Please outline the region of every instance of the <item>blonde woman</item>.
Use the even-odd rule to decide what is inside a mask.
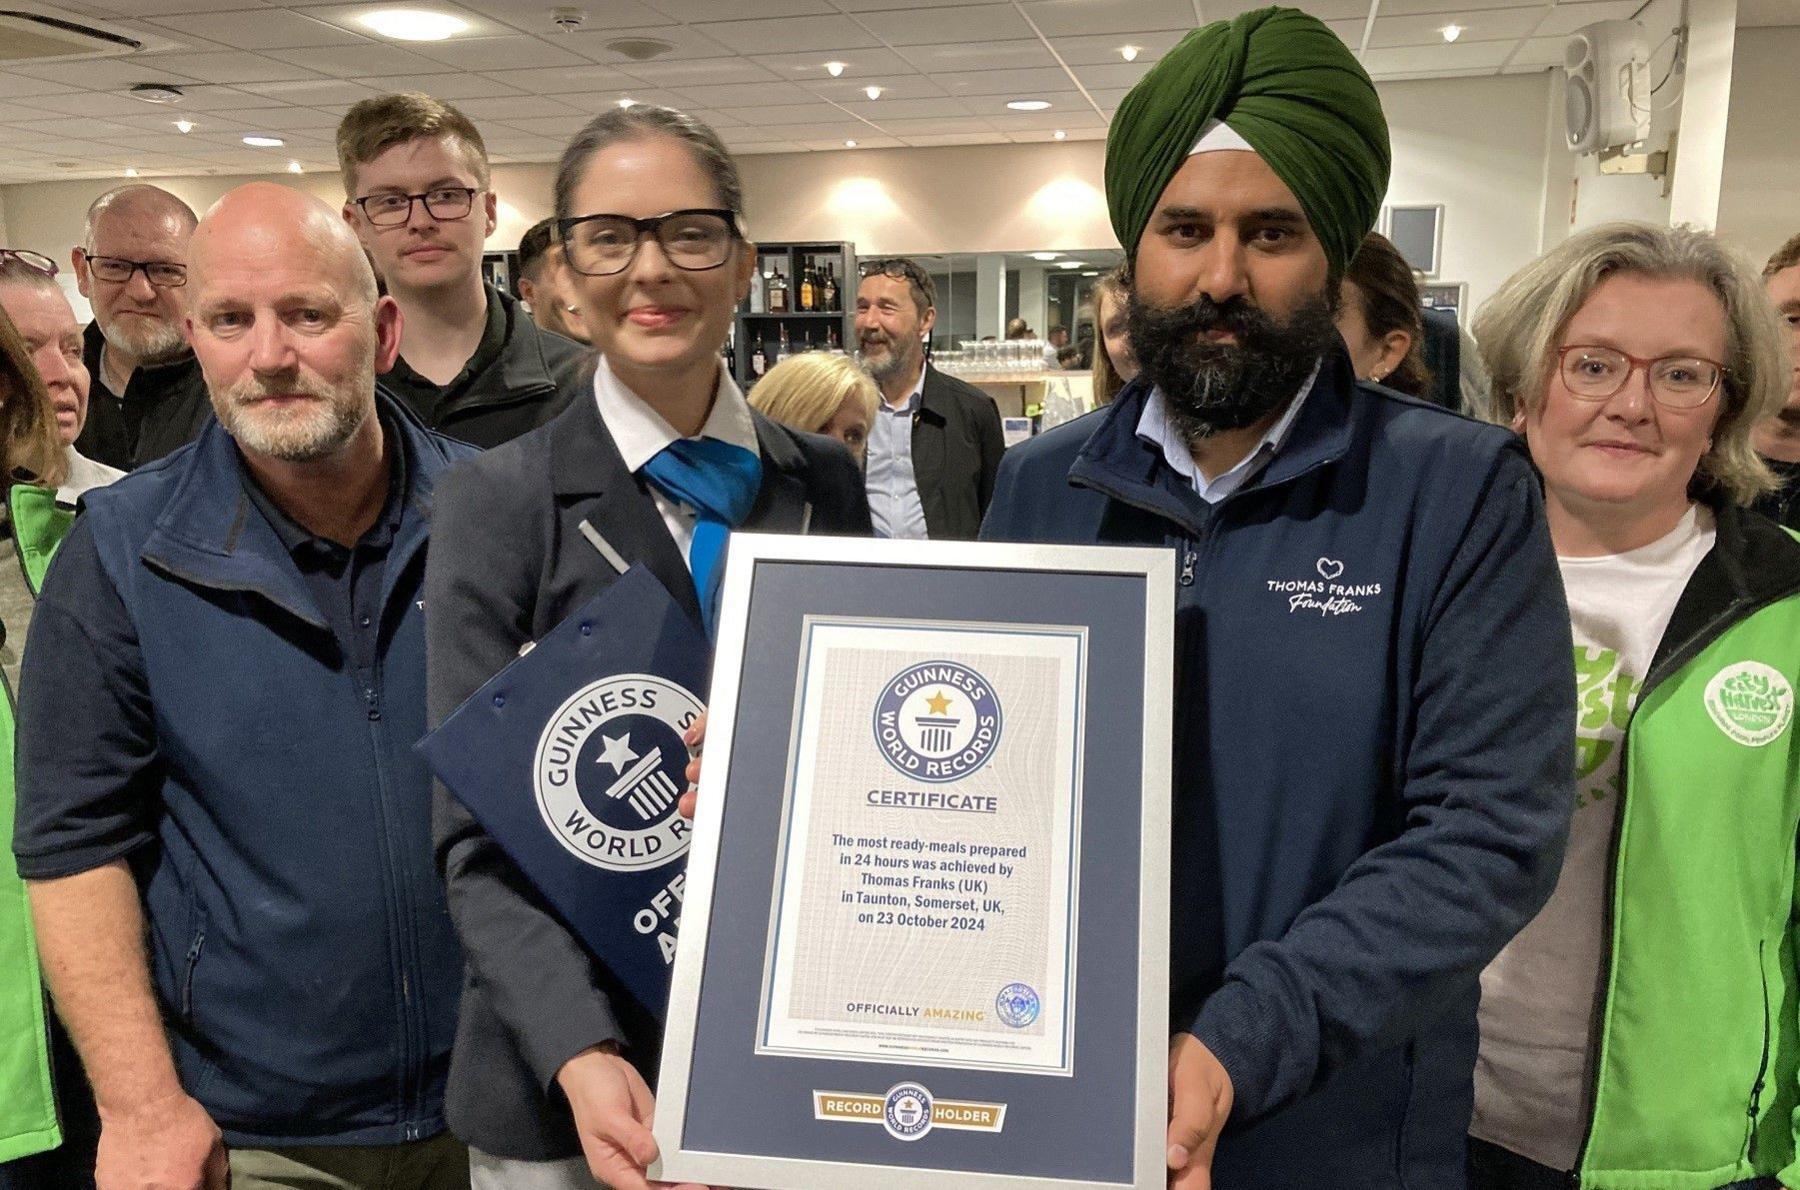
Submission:
[[[1096,407],[1106,405],[1137,375],[1138,365],[1130,345],[1128,334],[1129,298],[1121,266],[1109,272],[1096,283],[1093,293],[1095,339],[1092,364],[1093,394]]]
[[[878,391],[874,381],[851,358],[833,353],[811,352],[783,359],[759,381],[748,396],[749,403],[765,415],[792,428],[835,438],[847,447],[860,464],[864,461],[868,435],[875,416]]]
[[[1793,687],[1800,678],[1800,543],[1748,506],[1773,480],[1751,446],[1754,425],[1780,408],[1789,380],[1777,322],[1754,270],[1705,232],[1622,222],[1581,232],[1511,278],[1481,311],[1473,327],[1492,377],[1493,417],[1522,436],[1543,478],[1547,521],[1570,607],[1577,681],[1577,770],[1572,826],[1558,885],[1548,904],[1483,973],[1469,1175],[1472,1190],[1581,1186],[1592,1190],[1792,1184],[1800,1061],[1794,898],[1800,801]]]

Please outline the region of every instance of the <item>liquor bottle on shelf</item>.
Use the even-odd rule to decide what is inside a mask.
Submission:
[[[753,284],[750,286],[749,299],[749,312],[753,314],[760,314],[765,312],[767,279],[759,262],[757,266]]]
[[[750,358],[752,376],[760,377],[766,373],[768,365],[767,357],[762,343],[759,338],[756,344],[754,352]]]
[[[816,304],[817,290],[814,280],[814,270],[808,266],[803,268],[801,280],[798,290],[798,304],[797,309],[802,312],[814,312],[817,308]]]
[[[777,360],[786,358],[792,354],[788,330],[785,323],[780,325],[777,352]]]
[[[827,312],[838,312],[839,292],[832,265],[826,264],[824,271],[824,277],[821,309]]]
[[[827,346],[829,350],[840,351],[842,346],[837,323],[833,322],[827,325]]]
[[[768,309],[771,313],[789,313],[789,289],[787,279],[782,273],[778,264],[769,280]]]

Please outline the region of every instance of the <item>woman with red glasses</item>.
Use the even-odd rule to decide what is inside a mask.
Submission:
[[[1752,269],[1703,232],[1616,223],[1581,233],[1513,276],[1483,309],[1472,327],[1492,375],[1495,416],[1523,436],[1544,479],[1546,512],[1571,612],[1578,691],[1576,796],[1565,864],[1552,900],[1484,973],[1469,1171],[1473,1190],[1581,1186],[1588,1190],[1793,1185],[1800,1048],[1794,914],[1800,759],[1793,719],[1800,672],[1800,542],[1746,506],[1772,482],[1751,444],[1752,427],[1782,404],[1788,370],[1776,321]]]

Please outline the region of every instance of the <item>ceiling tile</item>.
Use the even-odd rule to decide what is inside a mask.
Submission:
[[[580,36],[603,36],[610,39],[626,32],[637,36],[650,27],[672,26],[668,16],[650,5],[633,0],[604,0],[603,6],[572,5],[588,13],[588,19],[578,27]],[[578,35],[560,30],[550,18],[552,6],[544,0],[473,0],[483,14],[522,32],[559,38]]]
[[[1548,6],[1544,0],[1382,0],[1381,14],[1399,16],[1426,14],[1467,14],[1499,9],[1527,9],[1542,13]]]
[[[709,36],[743,54],[767,54],[813,50],[833,50],[876,46],[877,40],[851,19],[841,16],[790,18],[712,22],[699,26]]]
[[[236,49],[256,50],[366,44],[368,39],[308,16],[277,8],[262,7],[249,10],[165,15],[158,22],[161,26],[224,44]]]
[[[907,59],[886,48],[860,48],[835,54],[812,51],[755,56],[750,59],[762,65],[784,78],[825,80],[832,78],[823,64],[829,60],[842,61],[846,66],[841,79],[871,81],[879,76],[910,72],[914,68]]]
[[[736,18],[766,18],[828,14],[837,11],[825,0],[731,0],[730,15]],[[672,20],[695,23],[718,19],[721,14],[719,0],[648,0],[652,6]]]
[[[1410,16],[1381,16],[1376,20],[1369,48],[1388,48],[1403,46],[1443,45],[1442,27],[1453,22],[1464,28],[1456,44],[1496,40],[1515,41],[1532,33],[1542,17],[1542,10],[1520,9],[1502,9],[1480,12]]]
[[[1560,67],[1565,59],[1566,38],[1558,37],[1529,38],[1519,44],[1507,66],[1509,70],[1524,68]]]
[[[371,31],[362,21],[371,13],[396,6],[389,0],[364,0],[358,3],[311,7],[301,10],[305,15],[354,35],[360,40],[382,44],[396,44]],[[514,29],[466,3],[460,4],[450,0],[431,0],[429,8],[460,20],[465,24],[450,41],[488,38],[513,34]],[[403,44],[421,48],[440,45],[447,42],[407,42]],[[548,20],[547,9],[542,9],[545,16],[543,32],[553,31],[554,27]],[[482,10],[493,6],[485,0],[476,0]]]
[[[1038,39],[989,42],[964,42],[906,47],[899,52],[914,66],[926,72],[1013,69],[1040,67],[1055,68],[1055,58]]]
[[[1738,28],[1791,26],[1800,24],[1800,9],[1790,0],[1739,0],[1737,22]]]
[[[424,91],[439,99],[454,103],[470,99],[517,95],[525,93],[518,88],[487,75],[472,73],[448,73],[412,76],[388,76],[380,80],[384,87],[396,91]],[[344,84],[350,86],[360,86],[360,84]]]
[[[1296,6],[1324,21],[1365,19],[1371,6],[1371,0],[1302,0]],[[1230,19],[1245,12],[1266,6],[1266,0],[1200,0],[1207,21]],[[1386,15],[1393,7],[1393,0],[1381,0],[1380,12]],[[1458,0],[1430,0],[1434,3],[1454,4]],[[1551,0],[1530,0],[1540,7]],[[1492,0],[1476,0],[1478,4]]]
[[[160,57],[136,56],[129,59],[100,59],[73,64],[66,62],[31,62],[9,67],[10,72],[34,80],[44,80],[46,87],[32,80],[20,85],[19,91],[10,89],[4,94],[19,94],[26,90],[40,90],[44,93],[72,91],[77,88],[61,84],[58,79],[79,79],[83,89],[126,89],[140,82],[151,81],[185,82],[199,77],[163,65]]]
[[[629,88],[636,81],[614,68],[592,64],[578,66],[484,72],[481,77],[509,87],[518,92],[536,94],[559,94]]]
[[[1566,36],[1591,23],[1600,21],[1630,19],[1643,4],[1637,0],[1606,0],[1598,3],[1561,3],[1550,12],[1534,34],[1538,36]]]
[[[367,44],[360,46],[271,51],[270,56],[287,63],[333,77],[378,79],[391,74],[425,74],[448,71],[455,68],[418,54],[386,44]]]
[[[865,119],[886,126],[890,121],[924,118],[968,117],[973,114],[965,101],[953,98],[905,99],[890,101],[885,98],[873,102],[862,100],[843,104],[846,108]]]
[[[1123,88],[1128,89],[1136,84],[1148,70],[1151,64],[1140,60],[1133,63],[1114,62],[1110,64],[1075,67],[1075,73],[1082,85],[1091,89],[1108,89]]]
[[[512,123],[521,118],[571,117],[582,120],[582,115],[571,106],[551,97],[526,95],[470,99],[456,105],[470,118],[478,121],[489,120]]]
[[[903,138],[908,145],[915,147],[932,147],[989,144],[994,143],[995,135],[991,132],[979,133],[947,134],[910,134]]]
[[[568,106],[591,117],[615,106],[622,98],[632,98],[636,103],[680,109],[696,106],[674,92],[632,86],[620,89],[582,93],[558,94],[558,100]]]
[[[22,72],[10,73],[0,72],[0,99],[8,99],[49,94],[75,92],[77,88]]]
[[[875,121],[884,131],[903,136],[924,135],[943,133],[984,133],[991,136],[994,130],[991,122],[982,118],[970,116],[959,117],[883,120]]]
[[[755,122],[763,125],[774,126],[837,123],[847,119],[846,113],[826,103],[789,105],[760,109],[755,113]]]
[[[732,47],[713,38],[696,26],[668,25],[628,30],[622,35],[616,27],[601,31],[578,31],[569,34],[559,42],[591,61],[629,71],[633,61],[618,52],[607,48],[605,44],[626,35],[633,38],[653,38],[671,43],[676,48],[658,57],[657,61],[686,60],[733,56],[736,51]]]
[[[770,106],[815,103],[819,98],[807,89],[792,83],[777,82],[769,83],[718,85],[683,85],[678,91],[696,107],[711,108],[761,107]]]
[[[1064,110],[1022,113],[1004,109],[988,117],[990,123],[998,130],[1005,131],[1042,129],[1047,130],[1106,126],[1106,120],[1084,103],[1078,108],[1072,106]]]
[[[835,102],[853,105],[876,103],[884,106],[911,101],[942,100],[947,93],[926,75],[909,72],[894,76],[882,76],[852,81],[847,79],[809,81],[800,85],[810,94]],[[875,102],[868,99],[865,88],[871,84],[882,86],[882,90]]]
[[[186,14],[215,11],[239,10],[260,7],[254,0],[93,0],[106,15],[127,18],[133,17],[156,18],[172,14]]]
[[[1000,70],[933,73],[931,77],[951,95],[999,95],[1024,98],[1038,97],[1053,98],[1052,93],[1072,90],[1074,85],[1066,73],[1058,68],[1028,70]]]
[[[421,46],[418,51],[421,55],[470,71],[496,71],[514,69],[586,65],[586,59],[572,51],[556,47],[539,38],[518,35],[512,36],[463,40],[453,39]]]
[[[503,129],[496,129],[492,136],[484,131],[483,138],[485,142],[498,141],[505,144],[507,129],[565,142],[583,127],[591,117],[573,113],[559,116],[521,118],[506,121]]]
[[[1092,100],[1100,106],[1103,111],[1114,111],[1128,93],[1128,89],[1097,89],[1089,88],[1088,93]]]
[[[286,103],[325,107],[344,107],[375,94],[384,93],[388,90],[412,90],[423,89],[419,84],[422,76],[389,76],[380,80],[381,88],[341,79],[320,79],[280,80],[264,82],[247,80],[236,84],[237,89]]]
[[[837,7],[843,12],[855,14],[878,11],[901,10],[912,8],[932,8],[959,7],[968,0],[914,0],[910,3],[906,3],[902,0],[833,0]]]
[[[865,150],[903,147],[903,142],[897,138],[885,137],[875,134],[854,137],[856,144],[853,150],[842,139],[830,140],[807,140],[801,142],[803,148],[818,151],[860,152]]]
[[[1125,61],[1118,51],[1122,45],[1136,45],[1140,51],[1135,63],[1148,64],[1157,61],[1187,34],[1184,30],[1165,31],[1055,38],[1052,43],[1057,53],[1071,66],[1113,64]]]
[[[1373,49],[1363,56],[1363,65],[1373,75],[1427,71],[1497,69],[1506,58],[1513,46],[1504,42],[1457,43],[1432,46]]]
[[[1024,5],[1025,11],[1043,34],[1049,37],[1154,30],[1186,30],[1195,27],[1194,10],[1188,0],[1034,0]]]
[[[959,8],[950,22],[922,20],[913,11],[863,13],[857,21],[889,46],[900,46],[941,43],[947,34],[973,43],[1004,39],[1030,39],[1036,36],[1013,4],[975,4]]]
[[[747,126],[746,116],[754,118],[752,113],[742,111],[728,112],[722,110],[688,109],[687,114],[717,130],[728,128]]]
[[[71,116],[134,116],[142,113],[151,105],[118,91],[60,93],[40,96],[23,96],[18,99],[20,103],[34,109],[33,118],[42,118],[45,111]]]
[[[1059,138],[1050,130],[1021,131],[1008,133],[1008,139],[1013,143],[1037,143],[1061,141],[1103,140],[1107,134],[1104,127],[1085,129],[1067,129],[1063,137]]]
[[[334,132],[341,119],[341,114],[306,107],[290,106],[279,108],[263,108],[231,112],[231,119],[236,123],[279,131],[312,132]]]
[[[623,72],[638,80],[657,86],[680,89],[687,85],[770,84],[782,81],[782,76],[765,66],[749,59],[701,59],[686,61],[667,61],[633,62],[621,68]]]
[[[231,51],[154,55],[137,60],[146,71],[168,72],[178,77],[216,83],[230,83],[301,79],[315,77],[312,71],[296,64],[248,52]],[[287,52],[321,54],[342,53],[342,50],[287,51]],[[153,73],[147,77],[158,77]]]

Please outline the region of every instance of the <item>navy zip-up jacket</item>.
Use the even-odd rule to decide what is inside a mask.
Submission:
[[[1214,1163],[1215,1184],[1227,1189],[1315,1187],[1462,1188],[1480,970],[1547,899],[1557,877],[1573,799],[1571,627],[1532,466],[1514,435],[1356,380],[1341,351],[1326,359],[1283,447],[1248,485],[1211,507],[1135,432],[1150,388],[1138,380],[1113,405],[1007,452],[982,537],[993,540],[1171,545],[1178,553],[1171,933],[1172,1029],[1194,1032],[1233,1078],[1235,1107]]]
[[[152,977],[184,1089],[205,1107],[232,1145],[395,1144],[440,1132],[462,961],[431,854],[429,774],[412,746],[426,732],[423,573],[433,487],[446,466],[474,451],[424,430],[396,401],[378,396],[383,418],[405,453],[406,493],[381,577],[380,622],[373,665],[361,674],[350,664],[292,556],[247,494],[235,442],[215,420],[191,444],[90,496],[48,574],[25,651],[18,739],[18,869],[29,879],[54,879],[126,858],[144,896]]]

